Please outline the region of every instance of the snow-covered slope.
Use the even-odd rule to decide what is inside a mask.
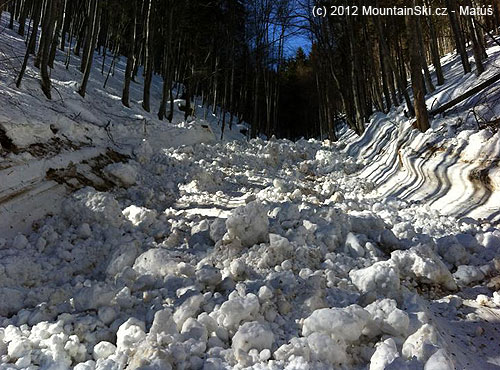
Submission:
[[[432,122],[432,129],[423,134],[413,129],[411,123],[403,114],[403,108],[392,110],[387,116],[380,113],[374,115],[363,137],[355,138],[352,133],[345,139],[348,143],[345,152],[356,158],[362,169],[357,175],[373,183],[375,190],[370,196],[376,198],[393,197],[422,203],[445,214],[488,220],[495,223],[500,222],[500,132],[498,125],[478,130],[478,126],[484,127],[485,123],[500,118],[500,108],[497,103],[500,93],[500,85],[496,83],[449,110],[445,116],[436,117]],[[447,79],[446,84],[427,96],[427,106],[435,108],[460,95],[499,72],[500,62],[500,47],[495,44],[487,50],[489,57],[486,71],[478,79],[473,73],[463,76],[459,59],[450,55],[443,58],[444,69]]]
[[[148,150],[156,151],[163,148],[207,142],[214,142],[220,138],[220,130],[216,117],[210,112],[203,121],[204,112],[198,105],[197,118],[184,122],[183,112],[178,109],[183,100],[175,100],[175,111],[173,123],[158,120],[156,113],[161,99],[162,79],[158,76],[153,77],[151,96],[151,113],[145,112],[141,106],[143,80],[140,70],[136,82],[132,82],[130,108],[123,107],[120,99],[126,60],[119,58],[105,88],[103,87],[113,58],[108,54],[103,67],[103,57],[96,54],[85,100],[76,92],[81,76],[79,69],[80,59],[72,54],[68,70],[65,66],[66,55],[59,51],[51,75],[53,86],[53,100],[49,101],[41,94],[38,69],[34,68],[32,56],[20,88],[16,88],[15,81],[25,53],[25,42],[13,31],[7,29],[8,13],[2,13],[0,21],[0,179],[0,233],[7,237],[30,229],[32,222],[49,213],[57,212],[61,201],[68,189],[48,176],[49,171],[65,168],[71,163],[79,174],[85,178],[90,166],[96,172],[90,182],[95,185],[103,162],[99,156],[105,156],[110,150],[130,157],[135,151]],[[235,125],[232,131],[226,128],[226,139],[245,139],[240,130],[243,126]],[[77,165],[83,162],[88,162],[82,166]]]

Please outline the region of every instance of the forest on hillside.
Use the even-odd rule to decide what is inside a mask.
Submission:
[[[432,12],[419,16],[350,15],[343,2],[332,0],[126,0],[1,0],[0,9],[10,12],[9,28],[13,28],[16,20],[18,34],[25,38],[26,52],[21,69],[11,71],[17,75],[17,86],[21,86],[27,63],[33,63],[40,71],[41,88],[48,99],[54,94],[50,76],[57,48],[66,54],[66,69],[73,55],[81,56],[79,94],[84,97],[92,67],[94,50],[103,56],[100,74],[112,76],[116,59],[124,55],[127,59],[121,99],[123,105],[129,107],[130,85],[140,72],[144,77],[142,108],[146,111],[155,111],[160,120],[172,121],[174,90],[177,98],[182,86],[186,118],[193,113],[191,105],[194,96],[201,97],[203,106],[221,117],[222,130],[244,121],[251,124],[251,138],[260,135],[296,138],[303,136],[337,139],[337,128],[342,122],[361,135],[365,129],[365,124],[374,111],[387,112],[393,107],[403,105],[408,118],[417,117],[415,126],[422,131],[428,130],[430,117],[423,96],[445,82],[440,60],[443,55],[455,51],[460,55],[464,73],[482,74],[486,57],[487,38],[495,42],[500,19],[498,0],[450,0],[372,1],[358,0],[349,3],[350,7],[376,6],[382,8],[400,6],[446,10],[447,17]],[[163,77],[163,93],[160,106],[152,106],[150,100],[152,75]],[[290,55],[290,42],[299,36],[310,48],[307,53],[300,47]],[[319,7],[328,8],[328,17],[317,16],[314,11]],[[464,15],[458,10],[464,7],[477,9]],[[467,49],[470,45],[475,63],[469,61]],[[113,61],[105,68],[106,59]]]

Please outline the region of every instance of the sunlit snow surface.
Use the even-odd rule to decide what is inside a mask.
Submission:
[[[32,198],[16,193],[17,207],[5,208],[14,200],[1,197],[1,224],[7,226],[0,240],[0,368],[81,369],[313,369],[355,368],[364,369],[494,369],[500,367],[499,312],[500,231],[486,212],[482,221],[452,213],[444,215],[426,199],[415,200],[402,193],[433,186],[443,176],[422,174],[442,171],[438,161],[453,160],[451,155],[433,160],[423,149],[430,138],[443,141],[445,154],[461,136],[470,167],[498,147],[498,134],[463,130],[457,137],[437,135],[451,125],[451,116],[426,135],[410,132],[400,113],[393,112],[386,121],[382,115],[375,116],[363,139],[348,138],[337,144],[314,141],[264,140],[217,142],[198,123],[182,124],[179,112],[174,125],[164,124],[163,142],[152,116],[145,115],[134,97],[131,111],[122,107],[118,99],[122,78],[116,73],[104,95],[99,69],[92,72],[97,81],[85,100],[70,95],[81,75],[73,65],[67,73],[61,64],[52,72],[70,87],[58,86],[66,101],[45,101],[34,78],[27,76],[20,91],[12,86],[12,72],[2,64],[0,95],[2,106],[0,124],[9,123],[10,136],[19,138],[18,148],[48,141],[63,132],[76,147],[40,156],[23,151],[2,158],[0,189],[4,195],[24,189]],[[102,192],[88,186],[68,194],[64,186],[44,177],[48,168],[65,168],[73,161],[81,172],[86,169],[84,161],[110,148],[129,156],[124,162],[107,164],[98,175],[116,185]],[[52,205],[51,215],[40,217],[34,229],[8,234],[9,226],[16,226],[13,209],[20,215],[35,204]],[[5,29],[0,36],[1,53],[9,55],[4,45],[17,45],[16,55],[22,54],[21,40]],[[468,186],[467,171],[457,167],[463,178],[450,176],[450,186]],[[104,127],[111,119],[113,143]],[[18,108],[25,100],[38,109]],[[384,184],[372,176],[395,179]],[[58,134],[53,134],[50,123],[58,123]],[[135,121],[142,114],[150,126]],[[140,85],[134,85],[135,97],[140,96]],[[404,180],[405,172],[419,174]],[[29,129],[18,129],[23,120]],[[57,106],[61,113],[47,113]],[[153,90],[162,89],[157,79]],[[167,141],[177,133],[179,140]]]

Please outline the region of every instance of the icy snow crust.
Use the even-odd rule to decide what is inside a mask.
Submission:
[[[380,203],[366,196],[370,190],[357,176],[349,176],[354,162],[341,149],[324,141],[266,141],[259,140],[190,146],[152,153],[140,165],[138,155],[123,166],[111,166],[108,171],[123,179],[123,186],[104,193],[87,186],[65,200],[62,213],[43,219],[32,233],[0,240],[0,316],[0,368],[89,369],[214,369],[251,368],[258,369],[409,368],[477,368],[500,363],[497,353],[498,337],[487,341],[497,327],[480,319],[482,308],[496,316],[499,300],[490,298],[484,288],[472,288],[476,284],[485,284],[499,270],[500,231],[488,224],[442,216],[425,206],[392,199]],[[450,259],[447,250],[460,251]]]

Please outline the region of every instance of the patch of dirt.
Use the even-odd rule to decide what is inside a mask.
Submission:
[[[107,191],[118,185],[102,172],[103,168],[112,163],[124,162],[128,160],[130,157],[108,149],[106,153],[82,162],[79,164],[74,164],[72,163],[64,169],[49,169],[46,174],[46,178],[65,185],[74,191],[90,185],[99,191]]]
[[[37,143],[33,144],[28,147],[20,151],[23,152],[28,152],[36,158],[45,158],[49,156],[53,156],[58,154],[65,149],[69,149],[76,150],[82,147],[68,141],[64,141],[57,137],[51,139],[45,143]]]
[[[472,182],[484,186],[489,192],[493,192],[495,189],[491,180],[489,176],[489,171],[498,164],[494,162],[489,165],[485,167],[483,166],[478,167],[472,170],[468,176],[468,179]]]

